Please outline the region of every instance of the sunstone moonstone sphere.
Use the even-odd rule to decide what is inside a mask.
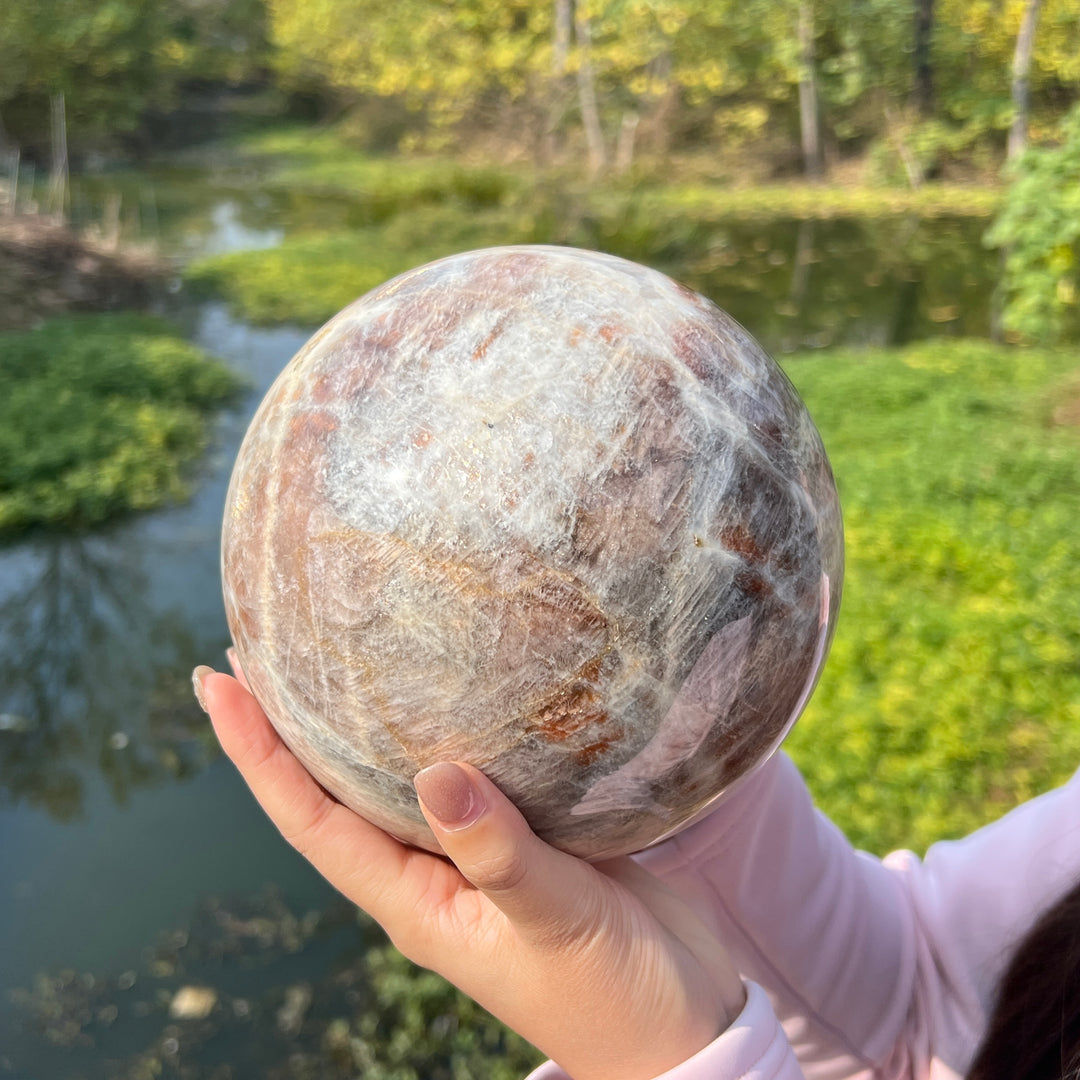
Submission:
[[[450,759],[474,763],[514,801],[541,837],[572,853],[595,859],[641,849],[688,823],[776,748],[812,692],[831,637],[839,600],[843,559],[840,511],[828,460],[808,413],[784,374],[741,327],[710,302],[656,272],[620,259],[579,250],[524,246],[468,252],[408,272],[359,299],[324,326],[286,367],[261,404],[239,452],[226,505],[222,572],[229,624],[247,682],[285,741],[322,785],[356,812],[409,843],[438,850],[417,805],[412,778],[423,766]]]

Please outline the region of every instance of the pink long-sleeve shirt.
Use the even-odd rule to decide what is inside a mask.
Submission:
[[[855,851],[836,827],[815,809],[795,766],[781,753],[761,768],[705,819],[637,859],[692,903],[729,950],[746,981],[747,1003],[734,1024],[694,1057],[657,1080],[952,1080],[964,1076],[982,1037],[996,986],[1013,949],[1037,917],[1080,878],[1080,772],[1065,786],[1029,802],[963,840],[935,844],[922,860],[903,850],[880,860]],[[534,1072],[528,1080],[566,1080],[563,1071],[551,1061]]]

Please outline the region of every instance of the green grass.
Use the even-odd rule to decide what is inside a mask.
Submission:
[[[760,185],[746,188],[677,184],[645,191],[638,198],[638,212],[646,216],[691,216],[699,220],[774,220],[780,217],[801,220],[826,220],[834,218],[879,218],[900,215],[916,215],[922,218],[948,216],[989,218],[1001,204],[1002,189],[991,187],[927,184],[917,189],[864,186],[792,184]]]
[[[186,496],[191,471],[208,442],[210,413],[234,398],[240,388],[236,377],[156,319],[131,314],[59,317],[32,331],[0,333],[0,501],[0,537],[8,538],[34,527],[83,528],[125,512],[146,509]]]
[[[261,172],[260,186],[269,191],[282,190],[306,195],[346,197],[357,204],[366,223],[375,223],[419,206],[455,201],[473,209],[501,205],[518,197],[530,187],[530,174],[490,164],[470,164],[453,157],[425,156],[371,155],[351,147],[334,129],[287,128],[241,139],[230,144],[229,154]]]
[[[355,148],[334,128],[315,129],[291,127],[243,138],[230,144],[233,152],[263,167],[267,184],[301,191],[349,195],[402,208],[457,196],[485,206],[533,198],[536,187],[558,187],[600,215],[629,200],[640,202],[642,214],[702,214],[709,220],[778,218],[817,219],[915,214],[922,216],[990,216],[999,207],[1004,189],[992,186],[927,183],[917,189],[876,185],[783,183],[747,186],[678,180],[665,165],[663,171],[585,184],[571,174],[466,162],[454,157],[371,155]]]
[[[880,852],[902,845],[920,849],[939,837],[961,835],[1068,776],[1080,762],[1080,430],[1054,420],[1063,403],[1080,397],[1080,352],[1010,349],[980,341],[937,339],[900,350],[819,353],[787,364],[822,432],[833,463],[845,512],[848,564],[837,638],[816,695],[788,744],[824,810],[861,846]]]

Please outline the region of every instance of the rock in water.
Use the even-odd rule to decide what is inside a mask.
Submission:
[[[573,249],[523,246],[468,252],[404,273],[352,304],[319,331],[283,371],[261,404],[240,451],[227,497],[222,568],[229,625],[249,685],[282,736],[319,782],[358,813],[407,842],[438,850],[417,805],[412,778],[421,767],[443,760],[471,761],[508,794],[543,838],[572,853],[594,859],[639,850],[684,825],[775,749],[811,694],[834,627],[844,565],[840,511],[829,465],[816,429],[785,375],[742,328],[710,302],[651,270],[620,259]]]

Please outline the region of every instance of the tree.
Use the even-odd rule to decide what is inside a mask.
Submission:
[[[799,0],[798,11],[798,27],[799,67],[798,90],[801,137],[804,167],[807,175],[812,178],[819,177],[823,167],[818,116],[818,103],[813,13],[810,0]]]
[[[1009,131],[1007,150],[1007,159],[1011,161],[1020,155],[1026,147],[1029,103],[1029,75],[1036,28],[1042,0],[1026,0],[1013,58],[1011,95],[1014,111],[1013,119]]]
[[[935,19],[936,93],[939,114],[974,140],[1008,131],[1018,112],[1013,96],[1018,83],[1012,73],[1017,59],[1022,60],[1024,90],[1031,107],[1026,110],[1030,121],[1048,132],[1061,110],[1061,101],[1075,100],[1080,74],[1080,13],[1075,0],[1043,0],[1039,6],[1030,0],[938,0]],[[1033,34],[1037,15],[1039,36]],[[1030,19],[1030,33],[1023,32]]]
[[[144,0],[7,0],[0,5],[0,107],[6,127],[17,142],[47,144],[51,103],[61,96],[65,103],[67,126],[74,142],[83,144],[136,129],[147,109],[166,109],[176,104],[180,87],[188,80],[242,81],[258,70],[264,59],[262,0],[174,0],[167,4]]]
[[[598,107],[591,53],[591,28],[589,16],[583,9],[581,3],[574,3],[574,24],[577,58],[576,66],[578,93],[583,127],[589,152],[590,174],[595,176],[604,169],[607,163],[607,155]]]
[[[1001,211],[987,234],[987,243],[1003,249],[1003,321],[1005,328],[1035,341],[1050,341],[1060,336],[1068,316],[1076,311],[1078,294],[1076,251],[1080,239],[1080,105],[1075,106],[1060,124],[1057,146],[1029,149],[1013,163],[1014,177]]]
[[[924,117],[929,117],[934,112],[933,69],[931,57],[931,44],[934,19],[934,0],[915,0],[914,43],[913,53],[915,86],[914,99],[919,114]]]
[[[638,133],[663,128],[663,139],[677,138],[680,127],[699,139],[738,143],[767,131],[799,148],[808,173],[820,172],[825,146],[861,148],[899,120],[911,126],[904,146],[924,165],[943,145],[962,151],[981,140],[993,146],[1016,112],[1009,95],[1009,70],[1025,9],[1037,0],[843,0],[827,5],[806,0],[412,0],[388,7],[374,0],[267,0],[281,77],[296,83],[329,87],[344,100],[393,98],[439,129],[513,114],[520,141],[554,150],[576,139],[594,174],[614,160],[617,170],[630,166]],[[1032,114],[1036,123],[1074,94],[1080,78],[1080,11],[1075,0],[1041,0],[1040,33],[1030,55]],[[904,116],[903,103],[915,103],[918,117]]]
[[[520,98],[551,70],[553,13],[548,5],[522,0],[494,3],[489,0],[459,0],[453,4],[429,0],[402,0],[391,7],[376,0],[268,0],[271,40],[276,47],[279,70],[288,81],[318,80],[346,95],[398,98],[417,111],[425,111],[435,124],[450,124],[466,116],[487,93],[497,91],[510,98]]]

